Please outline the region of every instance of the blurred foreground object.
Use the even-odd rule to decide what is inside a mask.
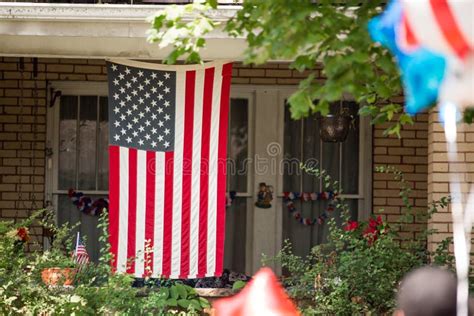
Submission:
[[[410,114],[416,114],[438,101],[442,105],[449,102],[454,103],[460,110],[474,105],[474,94],[473,90],[474,82],[474,2],[469,0],[393,0],[381,16],[374,18],[369,24],[369,30],[374,40],[389,48],[396,58],[402,74],[402,79],[406,96],[406,111]]]
[[[261,268],[253,278],[241,292],[232,297],[223,299],[216,301],[214,305],[215,311],[215,316],[263,316],[267,315],[278,316],[285,316],[300,315],[295,305],[288,296],[270,268]]]
[[[456,301],[457,285],[456,277],[449,271],[433,267],[422,267],[407,274],[401,282],[397,299],[397,310],[394,315],[397,316],[456,316]]]

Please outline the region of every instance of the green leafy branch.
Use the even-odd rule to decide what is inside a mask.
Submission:
[[[324,115],[328,115],[331,102],[353,97],[361,106],[360,115],[371,115],[374,124],[392,122],[391,126],[386,130],[386,134],[400,135],[401,127],[405,124],[413,124],[412,118],[404,113],[401,105],[391,102],[391,97],[401,95],[401,89],[398,70],[393,61],[392,55],[385,49],[371,40],[366,27],[370,18],[379,13],[385,4],[383,0],[364,1],[347,0],[336,5],[330,0],[321,0],[316,3],[307,0],[283,1],[245,0],[240,9],[224,26],[213,18],[218,2],[207,0],[181,6],[170,6],[150,18],[151,26],[148,39],[151,42],[159,42],[160,47],[172,46],[172,50],[165,60],[166,63],[176,63],[179,58],[188,63],[202,63],[200,52],[206,45],[205,36],[220,27],[231,36],[245,38],[248,46],[243,56],[244,64],[261,64],[274,60],[289,60],[291,69],[308,72],[307,77],[300,82],[298,90],[288,99],[293,119],[299,119],[318,112]]]

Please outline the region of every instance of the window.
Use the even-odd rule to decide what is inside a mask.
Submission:
[[[54,151],[55,155],[53,159],[57,168],[54,168],[53,185],[51,195],[57,211],[57,221],[60,225],[67,223],[73,224],[77,222],[82,224],[77,228],[87,240],[87,247],[92,260],[97,260],[99,251],[97,226],[99,218],[83,214],[72,204],[67,193],[70,188],[83,192],[94,199],[108,196],[108,122],[107,97],[97,95],[63,94],[54,110],[56,118],[55,123]]]
[[[248,168],[250,153],[249,141],[250,137],[250,97],[243,95],[231,97],[229,123],[227,177],[227,187],[229,192],[236,192],[236,196],[231,205],[227,208],[226,215],[226,235],[224,251],[224,267],[239,272],[244,273],[246,269],[247,223],[248,212],[251,195],[249,191],[249,179]]]
[[[350,208],[353,219],[357,219],[358,215],[359,201],[363,197],[361,193],[360,182],[360,124],[357,114],[358,107],[355,102],[341,102],[332,106],[331,113],[337,113],[344,109],[356,118],[353,122],[346,140],[340,143],[333,143],[323,142],[320,137],[320,115],[314,115],[301,120],[292,120],[288,108],[285,109],[284,138],[284,153],[285,165],[283,179],[283,192],[319,192],[323,191],[321,180],[300,170],[298,166],[299,162],[306,163],[311,166],[325,170],[332,178],[340,183],[343,194]],[[287,210],[283,208],[283,238],[291,241],[297,255],[307,255],[312,246],[325,242],[328,232],[327,225],[321,225],[305,226],[295,220]],[[328,207],[328,201],[311,201],[307,202],[295,202],[295,206],[303,217],[316,218],[325,212]],[[339,218],[335,211],[326,213],[331,217]]]

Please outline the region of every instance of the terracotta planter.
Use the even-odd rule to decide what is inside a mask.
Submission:
[[[72,285],[74,277],[76,273],[76,270],[72,268],[60,268],[55,267],[51,268],[47,268],[42,270],[41,276],[44,284],[49,285],[60,285],[65,286]]]

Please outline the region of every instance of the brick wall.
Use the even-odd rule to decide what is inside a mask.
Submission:
[[[429,114],[428,161],[428,199],[437,200],[444,196],[450,196],[449,173],[455,174],[459,179],[461,183],[461,190],[464,195],[462,201],[465,206],[470,186],[474,179],[474,125],[469,125],[464,123],[458,125],[457,142],[457,162],[449,164],[448,162],[447,147],[444,134],[444,128],[440,122],[438,112],[434,110]],[[428,248],[434,250],[441,241],[448,237],[452,237],[453,227],[451,213],[451,206],[443,212],[435,214],[428,223],[428,228],[437,229],[439,233],[428,238]]]
[[[386,124],[381,124],[374,127],[373,153],[373,161],[375,166],[382,165],[390,165],[395,167],[404,173],[405,178],[410,186],[413,190],[410,195],[410,203],[415,206],[413,211],[424,211],[427,207],[427,185],[428,177],[427,173],[428,167],[427,149],[428,145],[428,114],[418,114],[415,119],[415,124],[404,126],[401,132],[401,138],[384,136],[383,131],[389,126]],[[381,214],[384,218],[390,222],[396,221],[404,211],[402,200],[400,197],[400,183],[394,179],[392,174],[378,173],[373,173],[373,208],[375,213]],[[407,225],[400,233],[403,238],[416,238],[418,232],[426,228],[426,222],[414,222],[410,225]]]
[[[106,69],[104,60],[68,59],[39,59],[37,83],[38,88],[37,109],[34,108],[32,71],[33,67],[31,58],[25,58],[23,113],[23,130],[20,126],[20,116],[21,110],[19,105],[20,87],[19,58],[0,58],[0,218],[12,219],[16,217],[23,218],[28,216],[34,198],[40,208],[44,199],[45,171],[46,108],[47,82],[51,80],[78,81],[106,81]],[[391,164],[402,170],[414,188],[412,199],[417,207],[426,208],[428,125],[428,115],[419,115],[415,125],[404,128],[401,139],[383,136],[384,125],[374,127],[373,159],[375,164]],[[288,63],[273,63],[262,66],[250,67],[235,63],[232,84],[295,85],[308,74],[288,69]],[[384,214],[390,222],[399,216],[401,210],[397,186],[390,176],[374,173],[373,194],[374,210],[385,208]],[[42,232],[39,228],[35,228],[34,233],[38,239]],[[419,230],[423,222],[412,226]],[[18,200],[20,191],[24,202]],[[320,70],[316,68],[317,76],[321,77]],[[33,136],[36,128],[36,143]],[[19,138],[23,139],[21,149]],[[405,232],[413,236],[414,232]]]

